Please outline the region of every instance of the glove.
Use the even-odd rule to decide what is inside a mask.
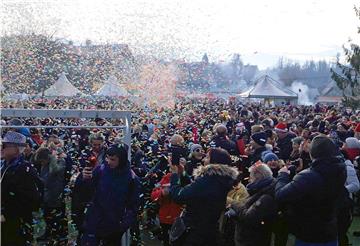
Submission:
[[[235,210],[231,208],[226,212],[225,211],[225,216],[229,218],[232,217],[234,217],[236,214]]]

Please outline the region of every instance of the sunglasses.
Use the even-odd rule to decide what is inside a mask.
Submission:
[[[198,148],[200,149],[196,149],[195,152],[202,152],[202,149]]]

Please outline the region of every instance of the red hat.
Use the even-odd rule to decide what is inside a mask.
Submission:
[[[360,123],[358,123],[355,129],[355,132],[360,132]]]
[[[285,123],[281,122],[279,123],[275,126],[275,130],[281,132],[286,132],[288,131],[287,126]]]

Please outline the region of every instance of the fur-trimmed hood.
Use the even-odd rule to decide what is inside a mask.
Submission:
[[[231,167],[227,165],[221,164],[208,164],[210,165],[202,166],[201,166],[195,169],[193,173],[195,179],[199,177],[206,176],[211,176],[215,175],[224,177],[228,177],[234,180],[236,180],[239,174],[238,170],[234,167]]]

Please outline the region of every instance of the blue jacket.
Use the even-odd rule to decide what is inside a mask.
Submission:
[[[92,200],[86,212],[83,228],[86,233],[104,237],[116,233],[122,233],[135,223],[140,203],[140,196],[141,186],[138,178],[128,166],[121,168],[111,169],[107,164],[103,164],[94,168],[92,180],[83,180],[81,175],[77,181],[79,186],[86,186],[86,189],[93,190],[94,194]]]
[[[335,158],[319,159],[312,162],[310,168],[304,170],[296,175],[291,182],[288,173],[280,173],[278,177],[275,192],[276,199],[287,207],[287,214],[289,221],[290,231],[298,238],[303,241],[315,243],[323,243],[337,240],[337,210],[344,197],[345,191],[346,170],[345,165],[342,159],[333,157]]]
[[[216,234],[218,230],[218,221],[221,213],[225,208],[227,194],[231,189],[238,174],[237,169],[224,165],[211,164],[206,166],[202,166],[194,170],[194,174],[195,178],[194,182],[184,187],[181,187],[178,174],[174,174],[171,176],[170,197],[177,203],[182,204],[186,204],[186,209],[184,216],[184,221],[187,227],[190,227],[190,232],[186,239],[187,244],[196,243],[200,245],[210,245],[216,241]]]

